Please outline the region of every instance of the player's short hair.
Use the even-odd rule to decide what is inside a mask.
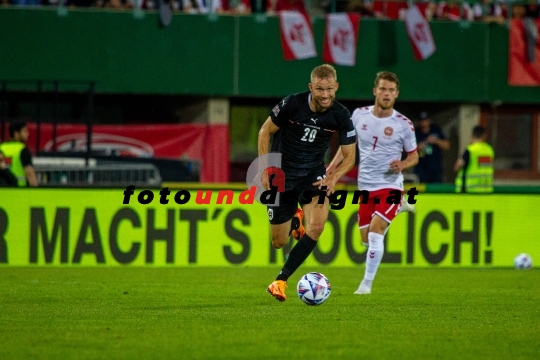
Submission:
[[[483,137],[485,135],[486,131],[486,129],[482,126],[478,125],[480,126],[475,126],[473,129],[473,137],[478,138],[478,139]]]
[[[374,83],[374,87],[377,88],[380,80],[385,80],[396,83],[396,89],[399,90],[399,87],[400,83],[398,78],[396,74],[388,71],[381,71],[376,74],[376,77]]]
[[[332,78],[336,81],[337,81],[337,73],[335,69],[332,65],[327,64],[323,64],[323,65],[318,66],[312,70],[310,79],[312,83],[315,78],[321,79]]]
[[[9,132],[10,138],[14,138],[15,131],[16,132],[20,132],[23,128],[27,126],[27,125],[25,121],[14,121],[9,124]]]

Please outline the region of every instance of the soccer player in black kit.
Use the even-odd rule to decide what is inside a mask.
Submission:
[[[295,215],[299,202],[303,208],[305,228],[305,233],[299,240],[291,251],[281,271],[274,282],[266,290],[279,301],[286,301],[285,288],[288,279],[313,251],[322,232],[329,213],[329,199],[339,178],[352,168],[355,160],[356,142],[356,133],[350,118],[350,113],[345,107],[335,100],[335,94],[338,88],[336,71],[332,66],[325,64],[315,68],[311,73],[311,81],[308,85],[310,91],[287,96],[272,109],[271,114],[259,131],[258,144],[259,156],[268,153],[271,135],[280,130],[279,151],[282,155],[281,168],[285,174],[285,191],[278,206],[268,207],[268,214],[271,225],[271,240],[274,247],[280,249],[287,243],[292,219]],[[332,136],[336,131],[339,136],[339,143],[344,157],[342,163],[327,178],[324,158]],[[262,184],[266,189],[270,189],[270,182],[267,171],[262,173]],[[320,191],[327,189],[323,204],[318,203]]]

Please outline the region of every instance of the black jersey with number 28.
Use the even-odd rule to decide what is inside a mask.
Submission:
[[[310,92],[303,92],[286,97],[272,109],[270,116],[275,125],[280,128],[280,138],[279,151],[282,155],[282,163],[281,167],[287,179],[298,179],[310,176],[324,174],[325,170],[324,157],[330,143],[331,138],[334,132],[338,132],[340,146],[356,143],[356,133],[350,117],[350,111],[335,100],[331,108],[321,113],[313,112],[308,105],[311,98]]]

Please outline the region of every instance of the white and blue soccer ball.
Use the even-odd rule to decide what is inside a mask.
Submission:
[[[331,293],[331,286],[329,280],[323,274],[316,272],[311,272],[304,275],[299,281],[297,287],[297,292],[299,297],[302,301],[308,305],[320,305],[326,301],[329,297]]]
[[[532,268],[532,259],[530,255],[525,253],[520,254],[514,258],[514,267],[517,269],[528,269]]]

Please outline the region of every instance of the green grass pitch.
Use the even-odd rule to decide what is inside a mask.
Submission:
[[[382,266],[370,295],[353,295],[364,268],[301,268],[290,278],[287,302],[280,303],[264,291],[277,274],[278,268],[22,268],[0,267],[0,359],[328,359],[540,359],[540,270],[519,271],[511,269],[421,269],[386,267]],[[296,281],[307,271],[321,271],[331,280],[332,294],[325,304],[313,307],[303,304],[296,295]]]

